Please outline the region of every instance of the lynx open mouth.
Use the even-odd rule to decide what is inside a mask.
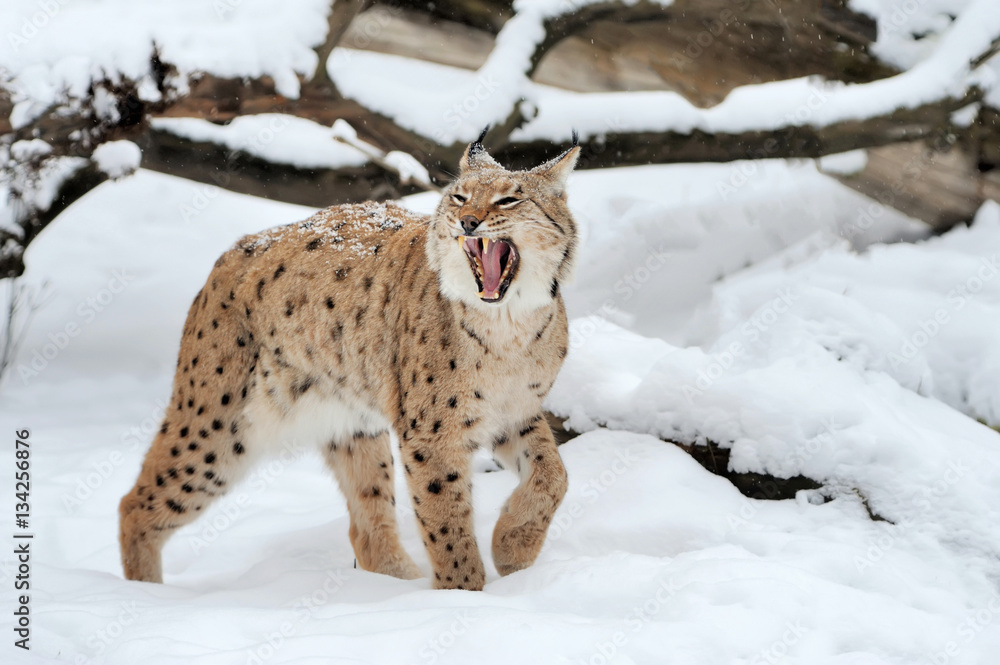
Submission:
[[[501,301],[515,276],[519,263],[519,256],[515,245],[508,240],[496,240],[475,236],[459,236],[457,239],[460,246],[465,252],[469,261],[471,270],[479,288],[479,296],[484,302],[497,303]]]

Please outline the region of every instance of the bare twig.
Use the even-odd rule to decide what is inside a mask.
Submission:
[[[35,314],[41,306],[46,294],[47,284],[43,284],[39,289],[33,289],[25,284],[20,284],[18,279],[9,279],[8,284],[7,305],[4,314],[5,318],[0,324],[0,382],[2,382],[17,356],[25,338]]]
[[[428,191],[440,192],[443,190],[432,182],[425,167],[409,154],[399,151],[392,151],[388,153],[373,145],[359,139],[356,132],[350,124],[343,120],[337,120],[333,127],[333,138],[339,142],[346,144],[363,153],[368,159],[382,168],[398,176],[401,184],[406,185],[412,185]]]
[[[1000,54],[1000,37],[997,37],[990,45],[986,51],[975,58],[970,63],[970,69],[975,69],[984,64],[999,52]]]

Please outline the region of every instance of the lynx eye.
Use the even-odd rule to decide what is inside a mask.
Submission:
[[[505,197],[495,201],[495,205],[500,206],[509,206],[520,202],[520,199],[512,197]]]
[[[467,199],[468,198],[464,196],[459,194],[452,194],[452,200],[459,204],[463,204]]]

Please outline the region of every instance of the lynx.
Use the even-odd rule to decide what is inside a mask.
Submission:
[[[482,589],[486,574],[473,530],[471,458],[476,449],[488,449],[500,466],[518,472],[520,483],[504,505],[491,540],[496,570],[503,576],[531,565],[540,551],[551,520],[567,489],[567,476],[541,406],[567,353],[567,320],[559,285],[571,272],[577,241],[576,225],[566,205],[565,183],[578,158],[578,146],[529,171],[507,171],[484,150],[481,135],[463,154],[458,175],[429,219],[389,202],[331,207],[302,222],[245,237],[220,258],[191,306],[183,330],[171,402],[134,486],[120,503],[120,546],[127,579],[162,582],[161,548],[172,533],[195,518],[244,476],[256,460],[289,439],[315,441],[345,495],[350,519],[349,535],[358,563],[363,569],[411,580],[422,574],[400,542],[396,519],[390,432],[395,432],[413,508],[433,570],[435,588]]]

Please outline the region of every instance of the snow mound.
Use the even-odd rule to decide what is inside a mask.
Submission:
[[[825,483],[834,494],[860,493],[874,512],[897,524],[917,524],[967,556],[991,557],[1000,551],[1000,534],[992,526],[1000,517],[1000,435],[975,420],[1000,425],[1000,396],[996,381],[1000,368],[995,332],[1000,324],[1000,205],[987,203],[973,225],[915,245],[873,246],[859,255],[843,243],[796,261],[781,254],[720,282],[688,332],[701,345],[684,348],[634,334],[597,316],[573,320],[571,352],[546,404],[582,432],[600,425],[652,434],[685,443],[714,442],[731,449],[731,464],[735,471],[751,471],[785,477],[801,474]]]
[[[117,179],[134,173],[139,167],[141,160],[141,150],[136,144],[130,141],[119,140],[107,142],[95,148],[92,158],[99,169],[113,179]]]

